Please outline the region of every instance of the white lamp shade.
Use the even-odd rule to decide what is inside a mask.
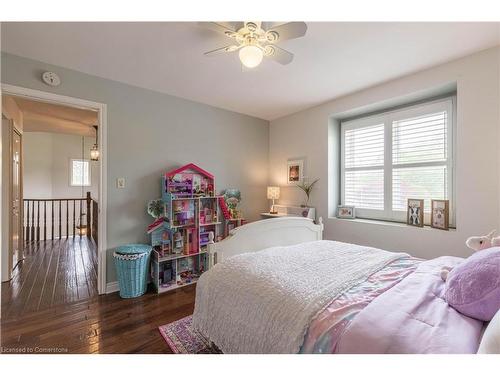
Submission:
[[[276,186],[271,186],[267,187],[267,198],[270,199],[279,199],[280,197],[280,187]]]
[[[239,53],[239,57],[241,62],[245,67],[249,68],[253,68],[259,65],[263,58],[263,51],[258,47],[253,45],[249,45],[240,49]]]

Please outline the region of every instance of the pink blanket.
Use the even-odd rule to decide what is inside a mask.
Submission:
[[[300,353],[335,353],[337,344],[346,329],[360,312],[371,302],[380,295],[388,290],[398,283],[414,271],[422,260],[410,257],[406,257],[394,261],[381,270],[375,273],[362,283],[352,288],[334,300],[312,320],[302,346]]]
[[[443,298],[444,284],[440,276],[440,271],[443,266],[453,266],[461,262],[462,258],[450,257],[442,257],[428,261],[422,262],[415,271],[394,286],[377,297],[360,312],[344,331],[336,347],[337,353],[460,353],[476,353],[479,343],[483,323],[465,316],[450,307]]]

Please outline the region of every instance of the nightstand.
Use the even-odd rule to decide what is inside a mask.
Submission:
[[[291,216],[294,217],[305,217],[314,220],[316,219],[316,215],[315,208],[313,207],[288,206],[287,206],[283,205],[275,205],[273,206],[277,213],[273,214],[266,212],[260,214],[263,219]]]

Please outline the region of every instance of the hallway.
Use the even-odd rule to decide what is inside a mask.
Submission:
[[[97,296],[97,265],[96,244],[86,236],[68,238],[33,242],[25,244],[25,260],[15,268],[13,278],[8,282],[2,283],[2,319],[18,318],[25,314],[42,310],[59,305],[86,300]]]

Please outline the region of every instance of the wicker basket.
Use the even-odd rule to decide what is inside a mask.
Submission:
[[[149,271],[150,257],[152,248],[148,245],[138,244],[131,244],[127,245],[121,246],[114,252],[113,256],[116,268],[120,292],[120,297],[125,298],[131,298],[141,296],[146,292]]]

